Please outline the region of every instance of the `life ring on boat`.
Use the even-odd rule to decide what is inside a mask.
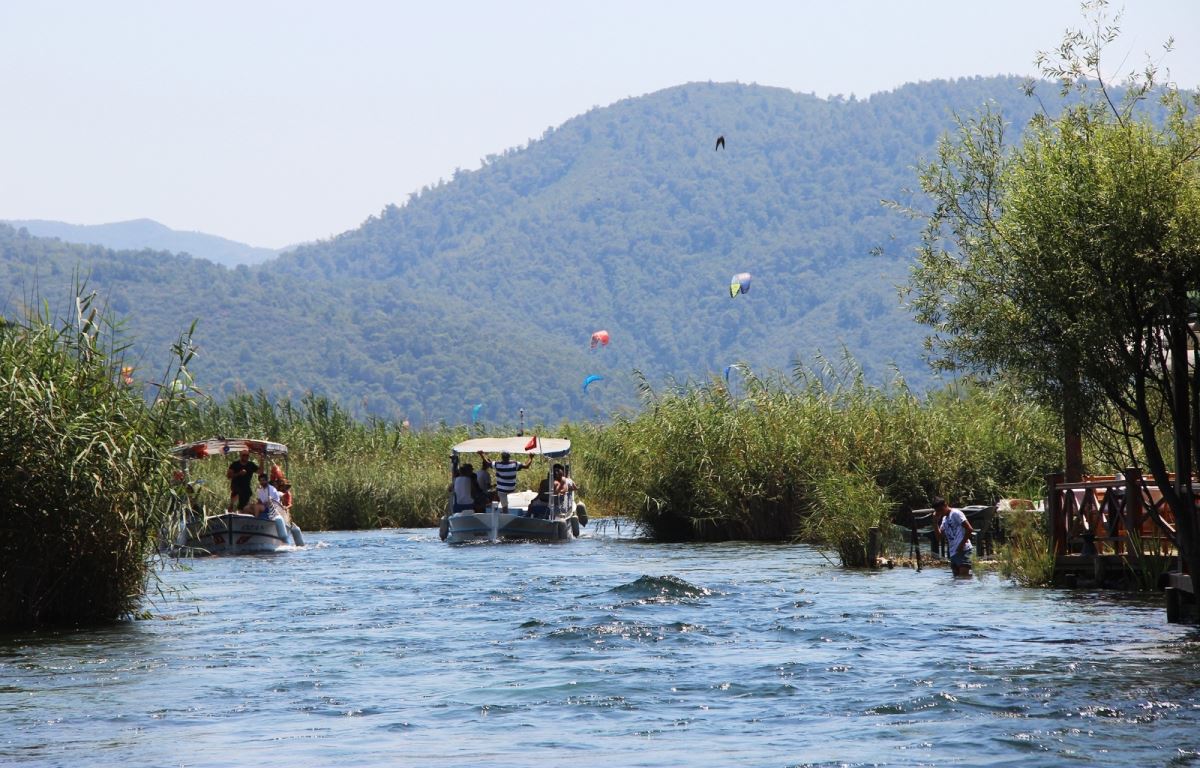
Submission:
[[[445,541],[448,536],[448,516],[442,516],[439,528],[439,534],[440,540]]]
[[[588,518],[585,505],[581,502],[576,504],[575,512],[580,524],[586,527],[588,523]]]
[[[570,520],[571,531],[574,538],[579,538],[580,532],[580,520],[576,517],[572,517]]]

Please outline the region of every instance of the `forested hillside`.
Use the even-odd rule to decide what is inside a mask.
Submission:
[[[478,402],[481,421],[514,423],[522,406],[534,422],[597,417],[638,402],[632,370],[644,371],[651,383],[712,376],[741,361],[757,373],[787,369],[795,358],[811,361],[818,349],[835,358],[845,346],[873,379],[888,378],[893,364],[918,388],[934,383],[921,358],[922,331],[899,305],[895,286],[906,279],[918,227],[882,204],[915,186],[915,166],[953,124],[952,113],[973,114],[990,99],[1019,127],[1037,106],[1011,77],[914,84],[864,100],[824,99],[765,86],[701,83],[680,86],[589,111],[522,147],[484,159],[482,167],[417,192],[338,238],[300,247],[262,266],[227,269],[202,261],[148,251],[116,252],[43,240],[0,227],[0,308],[8,313],[36,287],[44,299],[63,295],[77,265],[109,299],[141,346],[160,351],[195,318],[201,354],[192,366],[200,387],[220,397],[243,388],[296,395],[309,389],[333,396],[356,411],[423,422],[467,420]],[[754,274],[750,293],[730,299],[729,282],[735,271]],[[602,327],[612,334],[608,348],[588,351],[589,334]],[[591,373],[606,377],[583,392],[582,380]]]

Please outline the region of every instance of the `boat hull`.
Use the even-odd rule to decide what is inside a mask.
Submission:
[[[546,519],[495,511],[486,511],[481,513],[469,512],[458,512],[448,516],[446,543],[457,544],[475,542],[526,541],[565,542],[578,537],[578,522],[573,515]]]
[[[194,554],[233,554],[274,552],[289,545],[289,527],[282,518],[265,519],[243,514],[222,514],[206,518],[188,525],[183,536],[182,548]]]

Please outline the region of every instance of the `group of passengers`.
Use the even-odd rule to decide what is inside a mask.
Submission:
[[[229,466],[226,475],[230,482],[230,510],[263,518],[270,518],[280,514],[286,516],[290,515],[293,499],[290,483],[279,466],[272,463],[268,472],[259,473],[259,467],[249,458],[249,451],[244,450],[239,453],[239,458]],[[251,478],[257,474],[259,486],[257,492],[252,494],[251,487]]]
[[[499,461],[491,461],[483,451],[478,451],[482,464],[477,471],[471,463],[460,464],[448,491],[452,493],[455,507],[460,510],[471,509],[478,513],[484,512],[490,502],[497,502],[504,513],[509,513],[509,495],[516,492],[518,472],[532,466],[532,457],[523,463],[514,461],[508,452],[501,452]],[[527,514],[534,517],[549,517],[553,502],[564,498],[566,494],[576,489],[575,483],[567,474],[564,466],[556,463],[553,467],[553,480],[545,477],[540,481],[536,496],[530,502]],[[488,469],[495,473],[495,485],[492,484]]]

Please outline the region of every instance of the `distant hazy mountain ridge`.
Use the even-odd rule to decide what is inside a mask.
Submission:
[[[43,220],[14,220],[2,222],[16,228],[24,228],[36,236],[57,238],[70,243],[99,245],[115,250],[140,250],[145,249],[187,254],[229,267],[258,264],[275,257],[280,252],[271,249],[252,246],[209,234],[173,230],[149,218],[95,225],[82,225]]]
[[[519,407],[536,423],[602,415],[637,402],[634,368],[656,383],[718,376],[730,363],[745,362],[753,372],[786,371],[794,360],[851,351],[874,381],[891,378],[893,364],[918,389],[935,383],[921,357],[924,332],[900,305],[895,287],[907,280],[918,225],[880,204],[916,186],[914,168],[953,124],[952,113],[973,114],[990,99],[1016,127],[1024,125],[1038,103],[1023,96],[1017,78],[974,78],[910,85],[863,100],[828,99],[753,85],[696,83],[628,99],[571,119],[520,150],[509,150],[368,219],[361,227],[327,241],[297,247],[265,265],[229,270],[177,256],[68,246],[0,230],[0,285],[23,286],[37,278],[42,296],[67,284],[74,265],[83,263],[143,346],[162,351],[196,317],[201,354],[192,366],[198,380],[218,397],[245,388],[294,395],[309,389],[334,396],[356,410],[423,422],[465,422],[477,402],[483,421],[515,423]],[[730,299],[729,280],[735,272],[753,273],[752,292]],[[588,350],[590,334],[601,327],[612,334],[608,348]],[[19,290],[0,296],[0,312],[22,298]],[[606,377],[583,392],[582,380],[591,373]]]

